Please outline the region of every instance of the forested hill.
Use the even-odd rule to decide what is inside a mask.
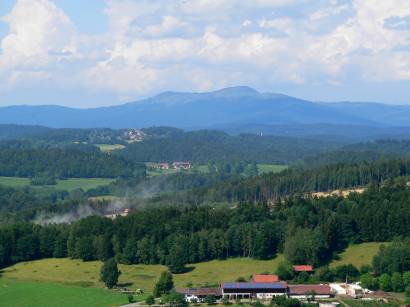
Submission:
[[[395,159],[391,160],[380,160],[370,163],[365,162],[353,164],[343,164],[327,165],[319,168],[309,169],[290,169],[277,174],[266,174],[261,176],[224,182],[217,185],[211,188],[197,189],[187,193],[179,194],[174,196],[176,202],[180,201],[192,203],[211,202],[251,202],[274,201],[295,194],[324,191],[332,191],[338,189],[343,189],[363,186],[373,183],[383,183],[388,179],[410,175],[410,160],[406,159]],[[165,195],[170,199],[172,195]]]
[[[138,172],[145,172],[145,165],[131,162],[122,158],[100,152],[97,148],[82,150],[66,148],[5,148],[0,146],[0,176],[23,177],[48,176],[59,178],[92,178],[96,177],[113,178],[123,176],[131,176]]]
[[[385,140],[379,140],[372,142],[361,143],[346,145],[339,149],[329,151],[314,155],[310,157],[306,157],[303,162],[303,166],[306,168],[311,168],[334,164],[345,163],[349,164],[367,162],[373,162],[383,158],[388,159],[403,157],[410,157],[410,140],[395,140],[387,139]]]
[[[327,150],[340,147],[342,145],[336,140],[332,142],[326,141],[285,137],[264,136],[245,134],[247,135],[231,136],[223,132],[202,130],[192,132],[174,131],[167,136],[149,138],[142,142],[135,143],[131,144],[117,154],[121,156],[141,162],[184,161],[200,163],[207,163],[212,160],[217,161],[239,161],[243,160],[254,161],[261,163],[288,164],[298,159]]]

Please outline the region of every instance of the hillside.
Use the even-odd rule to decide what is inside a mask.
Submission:
[[[169,137],[168,135],[154,136],[142,142],[137,142],[130,145],[118,152],[119,155],[133,161],[146,162],[181,161],[187,161],[206,164],[210,161],[236,161],[240,160],[255,161],[259,163],[287,164],[303,158],[307,156],[321,152],[338,148],[342,145],[338,140],[330,141],[323,141],[319,139],[308,139],[287,137],[265,136],[246,134],[235,136],[231,136],[222,132],[206,130],[199,131],[187,132],[180,131],[171,133]],[[148,136],[152,135],[147,132]],[[155,130],[151,129],[151,133]]]
[[[52,127],[72,127],[80,128],[99,127],[120,128],[157,126],[162,125],[189,128],[212,127],[218,125],[240,125],[247,124],[270,125],[321,124],[381,126],[407,126],[410,115],[410,107],[378,104],[354,103],[333,104],[317,103],[280,94],[260,93],[248,87],[233,87],[206,93],[188,93],[166,92],[153,97],[138,101],[116,106],[87,109],[77,109],[59,106],[12,106],[0,108],[0,124],[11,124],[42,125]]]

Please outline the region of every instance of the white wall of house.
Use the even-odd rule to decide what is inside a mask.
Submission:
[[[257,293],[257,299],[264,300],[268,300],[272,299],[272,298],[277,296],[286,295],[286,293]]]
[[[299,299],[307,299],[313,296],[311,295],[289,295],[289,297]],[[328,295],[314,295],[315,299],[322,299],[329,298],[332,296]]]

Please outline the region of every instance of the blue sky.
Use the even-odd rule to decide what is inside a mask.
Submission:
[[[184,91],[208,91],[228,86],[247,85],[260,91],[279,92],[317,101],[378,101],[387,103],[410,104],[410,2],[406,0],[256,0],[249,1],[231,0],[0,0],[0,105],[27,104],[56,104],[79,107],[92,107],[124,103],[169,90]]]

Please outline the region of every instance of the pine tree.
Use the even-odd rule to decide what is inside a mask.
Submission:
[[[110,289],[116,285],[118,281],[118,279],[121,273],[118,269],[117,263],[114,258],[111,258],[104,262],[104,263],[101,269],[101,274],[100,272],[101,279],[109,289]]]
[[[165,294],[168,294],[173,288],[174,287],[172,274],[168,271],[164,272],[162,272],[160,277],[158,281],[155,286],[154,291],[153,293],[155,297],[159,297]]]

